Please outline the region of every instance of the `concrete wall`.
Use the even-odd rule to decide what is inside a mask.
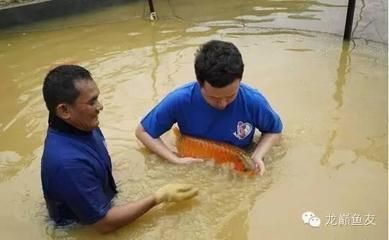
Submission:
[[[32,23],[30,22],[61,16],[75,14],[87,11],[93,8],[103,7],[128,2],[132,0],[49,0],[27,1],[21,1],[21,3],[17,4],[8,5],[7,7],[0,8],[0,28],[6,28],[17,24]],[[1,0],[4,1],[15,1],[13,0]]]

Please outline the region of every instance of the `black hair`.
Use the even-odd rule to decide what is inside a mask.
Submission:
[[[241,54],[238,49],[233,43],[217,40],[211,40],[204,44],[197,50],[195,60],[195,71],[197,79],[201,86],[203,86],[206,80],[212,87],[222,88],[230,84],[237,79],[242,79],[244,65]]]
[[[79,92],[75,86],[75,81],[86,80],[93,80],[89,71],[82,67],[77,65],[60,65],[49,72],[45,77],[42,90],[45,103],[49,112],[55,114],[55,109],[59,103],[64,103],[73,104],[79,95]]]

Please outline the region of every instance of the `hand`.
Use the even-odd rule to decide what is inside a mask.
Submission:
[[[265,170],[265,165],[262,157],[254,160],[255,168],[256,169],[254,169],[257,174],[258,172],[261,177],[264,174]]]
[[[181,164],[185,164],[200,163],[204,161],[203,159],[188,157],[178,157],[174,162],[174,163]]]
[[[190,184],[181,184],[171,183],[173,184],[168,184],[162,187],[156,191],[155,196],[155,200],[157,204],[161,203],[162,202],[176,202],[192,198],[198,194],[198,189],[194,187]]]

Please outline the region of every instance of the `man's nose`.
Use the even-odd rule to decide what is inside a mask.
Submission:
[[[228,101],[226,100],[221,100],[218,102],[218,106],[223,109],[228,105]]]
[[[99,101],[97,101],[97,105],[96,108],[98,111],[102,111],[104,107],[103,106],[101,102]]]

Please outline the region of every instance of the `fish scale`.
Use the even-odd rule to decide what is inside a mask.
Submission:
[[[178,153],[181,157],[189,157],[198,158],[206,160],[214,160],[218,164],[232,164],[233,169],[240,172],[252,172],[254,165],[251,159],[246,152],[239,148],[235,146],[228,144],[215,141],[202,139],[189,136],[182,134],[181,133],[178,128],[174,128],[173,130],[176,137],[176,146]]]

